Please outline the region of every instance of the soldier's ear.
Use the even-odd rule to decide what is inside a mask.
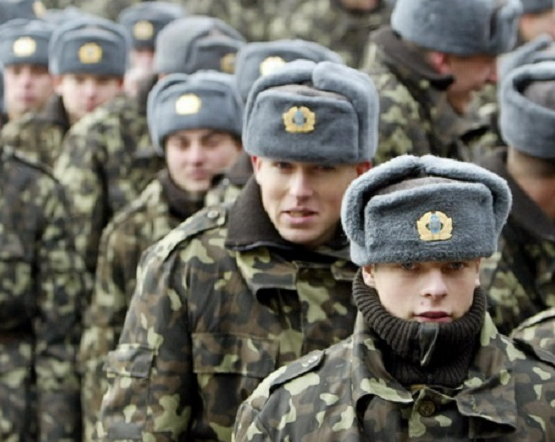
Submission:
[[[443,52],[430,51],[427,56],[427,59],[429,63],[436,72],[443,75],[447,75],[451,73],[450,59],[448,54],[442,53]]]
[[[251,156],[251,161],[252,165],[253,173],[254,176],[258,183],[258,175],[261,165],[261,161],[260,157],[256,156]]]
[[[63,92],[62,83],[62,79],[63,77],[59,75],[54,75],[52,78],[53,82],[53,86],[54,90],[57,95],[62,96]]]
[[[372,168],[372,162],[368,161],[367,161],[357,164],[356,169],[357,175],[359,176],[366,172]]]
[[[375,279],[374,275],[375,267],[374,265],[367,265],[362,267],[362,274],[363,280],[366,285],[370,287],[375,288],[376,284],[375,283]]]

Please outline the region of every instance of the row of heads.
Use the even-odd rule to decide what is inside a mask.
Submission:
[[[202,16],[186,16],[184,8],[168,2],[148,1],[134,5],[122,11],[117,23],[70,8],[62,18],[49,20],[11,20],[0,27],[0,60],[4,65],[25,63],[49,65],[52,73],[57,74],[75,71],[108,75],[123,75],[127,67],[127,56],[130,49],[150,48],[155,51],[154,69],[158,74],[191,73],[201,69],[212,69],[230,73],[234,71],[236,53],[247,42],[239,32],[219,19]],[[391,27],[404,38],[428,49],[460,55],[498,54],[509,51],[516,43],[518,20],[523,11],[521,0],[458,0],[451,2],[439,0],[397,0],[391,18]],[[535,0],[536,7],[547,0]]]

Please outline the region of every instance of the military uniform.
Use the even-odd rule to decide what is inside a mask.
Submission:
[[[482,286],[488,295],[492,318],[502,333],[508,334],[524,320],[549,307],[555,307],[555,227],[552,220],[539,208],[509,174],[506,167],[506,149],[501,149],[481,162],[482,166],[494,172],[507,180],[513,195],[513,207],[499,242],[498,251],[491,257],[486,259],[482,265]]]
[[[75,211],[75,222],[81,227],[78,242],[79,250],[84,254],[89,271],[94,271],[96,264],[98,243],[103,229],[115,213],[136,198],[146,186],[164,166],[164,160],[156,152],[152,145],[148,131],[145,106],[141,99],[136,98],[118,97],[111,102],[98,108],[77,122],[67,134],[62,152],[56,165],[55,172],[68,189]]]
[[[486,122],[481,120],[477,113],[470,112],[463,117],[457,114],[447,100],[445,91],[452,81],[451,77],[438,74],[427,63],[421,55],[405,43],[388,27],[374,33],[362,69],[370,75],[380,93],[380,144],[373,163],[378,164],[400,155],[407,154],[419,155],[429,154],[466,161],[472,160],[473,152],[491,145],[497,140],[490,132],[490,127]]]
[[[323,348],[348,336],[352,331],[356,312],[349,293],[355,269],[348,259],[348,246],[343,235],[338,235],[334,243],[311,252],[283,240],[275,230],[262,206],[259,186],[251,179],[233,207],[213,206],[195,214],[146,252],[139,268],[137,289],[133,297],[117,350],[109,355],[107,365],[110,387],[103,400],[101,440],[155,439],[160,440],[229,440],[238,406],[270,372],[312,350]]]
[[[233,202],[239,195],[242,189],[251,177],[253,172],[252,167],[251,158],[246,152],[242,152],[239,156],[231,168],[227,171],[219,182],[207,192],[206,199],[206,205],[215,205],[228,202]]]
[[[551,402],[555,396],[555,360],[548,354],[537,354],[525,344],[511,341],[498,333],[490,319],[486,318],[480,337],[481,345],[477,351],[467,378],[459,388],[449,389],[427,385],[416,385],[411,388],[404,387],[384,368],[384,357],[378,338],[366,329],[362,320],[357,322],[357,328],[353,337],[324,351],[314,352],[278,371],[265,380],[239,411],[235,436],[236,442],[285,441],[392,441],[409,440],[430,441],[470,441],[480,440],[546,442],[555,439],[555,424]],[[535,394],[529,394],[537,387]]]
[[[391,8],[383,2],[376,10],[369,12],[350,12],[340,5],[340,0],[284,0],[279,2],[272,2],[280,5],[278,12],[273,18],[270,28],[270,39],[299,38],[319,43],[340,54],[348,65],[356,68],[360,67],[368,40],[369,33],[389,23]]]
[[[43,110],[37,113],[30,113],[19,119],[7,123],[2,129],[2,141],[13,148],[18,152],[33,160],[53,168],[61,152],[64,138],[70,127],[70,122],[60,97],[56,95],[51,98]]]
[[[512,331],[511,336],[528,342],[552,354],[555,354],[555,307],[551,307],[527,319]]]
[[[1,285],[0,302],[0,439],[4,441],[22,442],[39,441],[80,441],[79,381],[75,364],[75,359],[80,333],[80,313],[89,283],[84,272],[84,264],[74,249],[74,232],[68,207],[60,185],[45,168],[21,159],[4,147],[0,156],[1,179],[0,252]]]
[[[277,15],[284,12],[282,1],[244,0],[186,0],[185,5],[186,9],[189,14],[204,15],[215,17],[227,23],[243,35],[247,41],[265,41],[273,39],[269,32],[271,23]]]
[[[79,357],[82,370],[82,399],[85,439],[93,440],[92,436],[103,394],[107,388],[107,383],[102,369],[107,353],[116,348],[129,304],[136,285],[136,270],[142,253],[149,246],[160,239],[191,215],[203,207],[203,200],[198,201],[188,198],[186,194],[170,183],[167,171],[162,171],[157,179],[150,183],[138,198],[116,215],[103,232],[100,246],[94,293],[89,312],[86,316]]]

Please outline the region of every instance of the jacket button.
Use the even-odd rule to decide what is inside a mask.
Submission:
[[[430,400],[424,400],[419,404],[418,409],[419,414],[423,416],[424,417],[428,417],[432,416],[435,412],[436,411],[436,407],[434,403]]]
[[[210,210],[207,214],[208,219],[215,219],[219,216],[219,212],[216,210]]]

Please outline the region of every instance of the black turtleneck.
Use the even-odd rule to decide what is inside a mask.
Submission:
[[[477,347],[486,308],[486,297],[480,289],[475,290],[473,303],[466,315],[449,323],[422,323],[404,320],[391,315],[382,305],[376,290],[366,285],[363,280],[361,271],[359,271],[353,283],[353,293],[355,302],[371,331],[376,334],[380,341],[384,356],[384,366],[402,384],[406,386],[418,384],[437,385],[452,388],[459,386],[466,378]]]

